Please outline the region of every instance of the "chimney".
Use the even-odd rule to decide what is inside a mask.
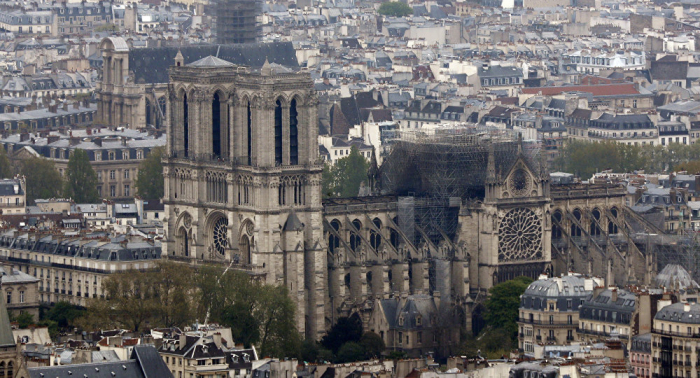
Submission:
[[[20,134],[20,142],[23,142],[28,140],[29,138],[29,134],[25,131]]]
[[[127,141],[126,137],[123,137],[122,136],[121,141],[122,146],[126,146],[127,145]]]
[[[47,138],[47,144],[51,144],[56,142],[60,140],[60,137],[56,135],[49,135]]]
[[[671,204],[676,204],[677,202],[677,198],[676,189],[673,187],[671,187],[669,192],[670,200]]]
[[[92,135],[92,130],[91,128],[87,128],[86,131],[87,135]]]
[[[183,349],[185,347],[186,343],[186,335],[183,333],[182,332],[179,336],[179,349]]]
[[[213,334],[213,340],[215,344],[218,348],[221,348],[222,346],[222,337],[221,333],[217,332]]]
[[[604,291],[605,288],[602,286],[596,286],[593,290],[593,298],[594,298],[598,297],[600,293]]]
[[[80,143],[80,139],[79,137],[75,137],[71,136],[70,139],[70,145],[73,146],[74,146]]]
[[[618,298],[617,288],[612,288],[611,291],[611,300],[612,302],[616,302]]]
[[[75,109],[79,109],[79,103],[80,102],[76,101],[74,102],[73,103],[73,108]]]
[[[93,141],[96,145],[101,147],[102,145],[102,139],[98,137],[99,138],[94,138]]]
[[[66,101],[64,101],[62,107],[64,111],[67,111],[68,109],[68,105]]]
[[[86,99],[83,99],[83,107],[87,107],[85,108],[89,107],[89,102],[88,98],[84,98]]]

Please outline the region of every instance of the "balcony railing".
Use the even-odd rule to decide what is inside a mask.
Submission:
[[[20,201],[18,202],[12,203],[0,202],[0,209],[3,208],[18,208],[26,206],[24,201]]]
[[[532,320],[525,318],[520,318],[519,317],[518,322],[529,324],[541,325],[546,326],[567,326],[576,327],[577,323],[566,321],[559,321],[539,320]]]

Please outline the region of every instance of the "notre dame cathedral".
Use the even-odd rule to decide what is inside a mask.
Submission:
[[[560,274],[570,270],[602,276],[611,284],[648,283],[653,275],[653,258],[642,253],[629,239],[631,219],[625,205],[626,189],[612,185],[552,185],[546,168],[519,138],[464,130],[464,134],[402,139],[380,168],[373,164],[368,179],[371,194],[363,197],[321,200],[323,162],[319,160],[317,100],[309,73],[266,62],[260,67],[240,66],[211,55],[186,64],[178,53],[169,71],[166,123],[168,139],[164,168],[167,233],[163,253],[169,258],[193,263],[220,262],[245,270],[268,283],[285,285],[297,304],[297,327],[308,337],[319,338],[340,316],[360,315],[364,325],[382,336],[389,347],[399,346],[419,356],[443,340],[458,342],[459,327],[475,327],[482,302],[493,285],[521,275]]]

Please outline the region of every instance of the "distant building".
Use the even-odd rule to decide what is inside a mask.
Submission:
[[[700,345],[700,304],[678,303],[670,304],[660,309],[654,317],[653,324],[651,351],[652,359],[652,377],[681,377],[694,376],[700,364],[696,356]]]
[[[0,179],[0,214],[24,214],[26,211],[26,189],[24,177],[18,177],[13,179]]]
[[[34,316],[35,321],[39,321],[39,300],[38,287],[39,279],[26,273],[13,268],[7,265],[0,266],[0,274],[2,281],[3,299],[7,305],[7,309],[12,315],[16,316],[22,313],[28,313]]]
[[[253,0],[215,0],[216,30],[216,40],[218,44],[233,44],[254,43],[258,41],[260,30],[255,19],[260,13],[260,2]]]
[[[587,278],[577,274],[570,274],[565,276],[549,278],[545,276],[530,284],[521,297],[518,322],[519,332],[519,347],[523,352],[533,354],[535,344],[567,345],[574,341],[579,318],[579,308],[587,296],[592,292],[594,287],[602,284],[602,279]]]
[[[140,345],[134,347],[130,359],[123,361],[117,361],[97,362],[81,364],[59,365],[47,367],[33,368],[29,369],[28,378],[39,378],[52,377],[63,378],[104,376],[109,377],[138,378],[148,378],[152,377],[165,378],[174,378],[174,376],[163,362],[155,348],[149,345]]]

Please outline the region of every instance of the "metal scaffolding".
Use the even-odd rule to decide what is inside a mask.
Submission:
[[[216,33],[216,40],[218,44],[230,44],[253,43],[257,42],[260,34],[260,27],[257,23],[256,18],[261,12],[262,2],[258,0],[214,0],[213,9],[215,10],[214,19],[214,27],[212,28]]]
[[[539,159],[535,158],[539,152],[539,148],[529,149],[520,145],[518,133],[512,130],[479,126],[456,126],[398,132],[390,153],[379,170],[378,181],[382,192],[413,198],[403,202],[403,207],[411,207],[402,210],[402,204],[400,200],[399,223],[408,223],[408,215],[421,231],[412,236],[416,246],[424,239],[435,245],[447,239],[453,240],[458,226],[458,213],[462,200],[483,200],[485,191],[486,171],[490,151],[493,151],[497,175],[505,175],[518,158],[518,152],[521,147],[528,163],[536,170],[540,170]]]

